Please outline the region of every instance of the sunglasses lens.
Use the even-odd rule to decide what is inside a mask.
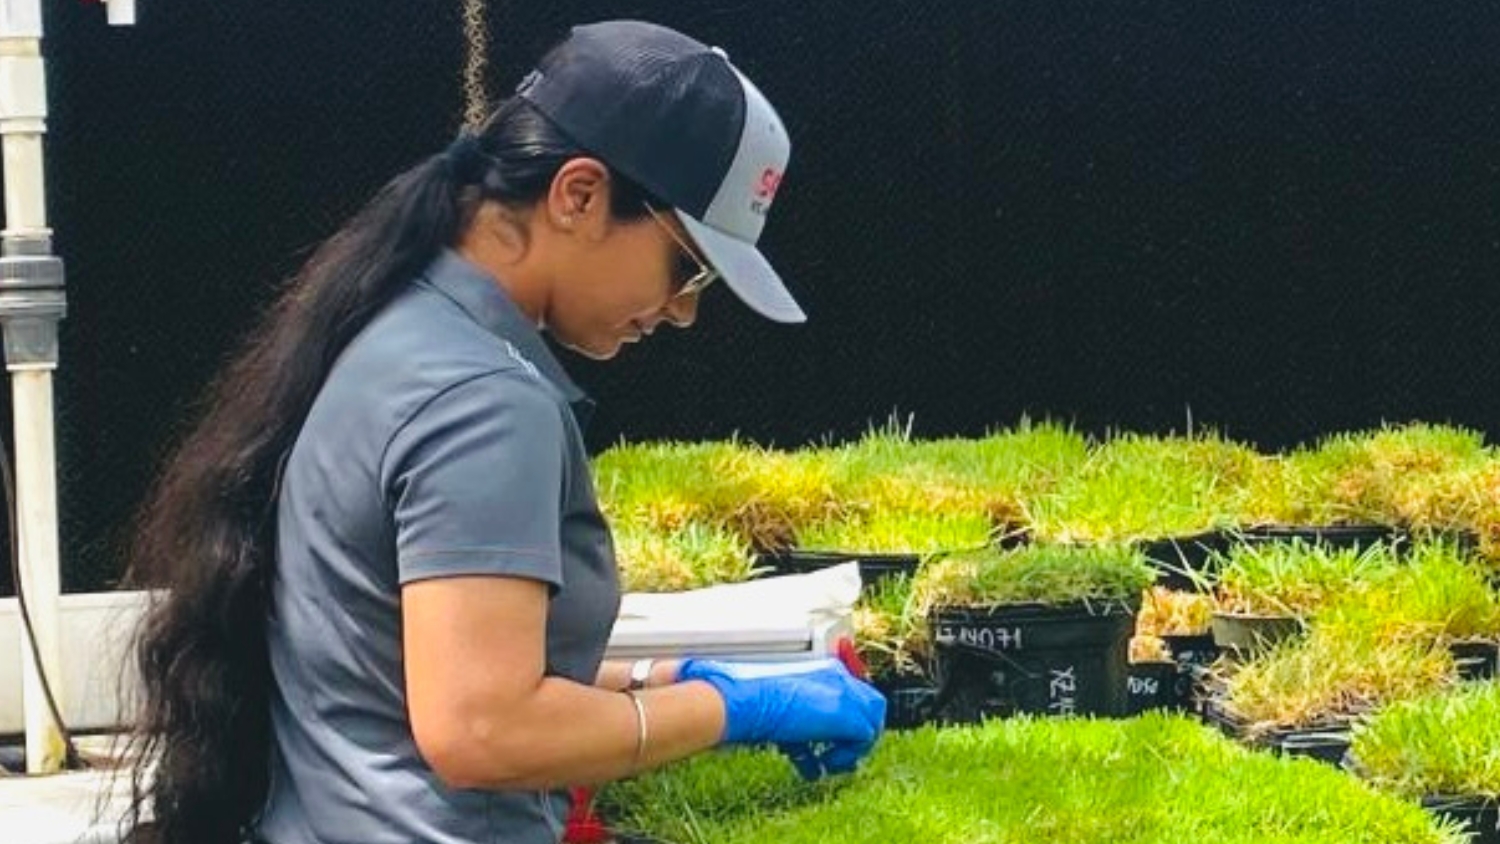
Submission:
[[[647,203],[645,207],[650,215],[667,233],[679,248],[673,267],[672,281],[676,291],[674,295],[686,295],[702,289],[717,278],[717,273],[700,262],[696,256],[682,239],[659,215],[660,214]]]
[[[675,264],[673,277],[675,286],[678,290],[684,289],[699,273],[698,265],[685,253],[679,252]]]

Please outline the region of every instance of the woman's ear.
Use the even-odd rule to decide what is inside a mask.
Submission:
[[[547,199],[547,216],[550,223],[563,230],[584,234],[602,233],[609,222],[610,196],[611,188],[608,169],[598,159],[579,157],[565,162],[554,178]]]

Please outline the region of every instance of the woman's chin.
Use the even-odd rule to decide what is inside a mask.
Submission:
[[[611,359],[618,355],[626,342],[633,342],[633,338],[615,338],[577,342],[558,337],[554,333],[554,338],[565,348],[584,357],[594,360],[602,361]]]

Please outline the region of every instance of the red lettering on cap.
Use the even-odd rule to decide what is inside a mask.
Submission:
[[[774,168],[768,167],[761,172],[755,191],[756,197],[768,202],[773,199],[779,187],[782,177],[782,173]]]

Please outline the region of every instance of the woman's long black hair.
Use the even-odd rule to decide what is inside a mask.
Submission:
[[[141,755],[130,771],[132,802],[124,820],[126,840],[181,844],[239,844],[263,806],[268,790],[271,676],[266,637],[269,586],[275,574],[275,507],[280,468],[336,358],[358,332],[446,247],[455,244],[482,199],[519,210],[545,196],[562,163],[585,154],[522,99],[504,102],[481,129],[393,179],[301,268],[207,394],[198,422],[162,469],[135,525],[128,580],[156,594],[134,642],[133,665],[143,682],[131,742]],[[620,219],[638,219],[649,196],[617,173],[612,173],[612,212]]]

